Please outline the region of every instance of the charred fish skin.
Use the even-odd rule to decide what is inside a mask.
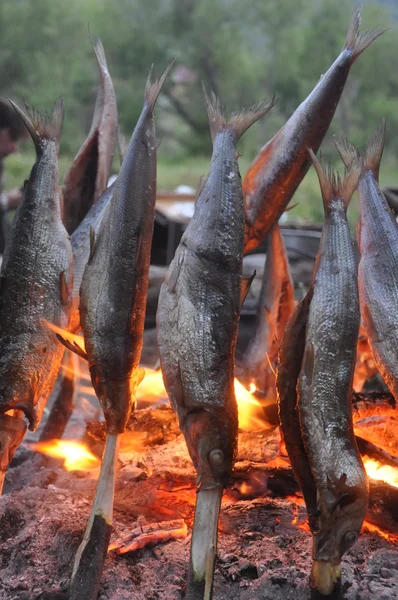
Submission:
[[[98,234],[92,242],[91,255],[83,276],[80,294],[80,313],[93,386],[104,410],[108,433],[115,434],[123,432],[133,406],[136,387],[142,379],[144,373],[138,367],[142,347],[148,278],[156,196],[156,140],[153,110],[159,93],[170,69],[171,64],[158,82],[152,83],[151,72],[146,85],[144,106],[132,136],[118,176],[113,194],[100,226]]]
[[[396,308],[398,300],[398,225],[385,197],[379,188],[378,177],[385,139],[385,124],[383,120],[374,135],[368,142],[363,158],[363,170],[358,187],[360,203],[360,225],[358,239],[361,256],[359,266],[358,278],[361,312],[368,338],[376,364],[385,381],[395,398],[398,398],[398,352],[396,343],[398,332],[398,317]],[[354,160],[358,153],[356,149],[345,141],[336,144],[344,163],[348,165]]]
[[[92,124],[89,132],[64,179],[63,190],[64,212],[63,216],[65,225],[71,235],[82,221],[91,207],[101,196],[106,189],[111,170],[117,139],[117,126],[118,120],[116,98],[111,78],[108,69],[102,42],[98,39],[92,41],[98,65],[100,76],[100,85],[97,96]]]
[[[194,214],[182,238],[160,291],[157,320],[159,350],[164,383],[173,407],[176,412],[192,459],[198,474],[197,482],[199,490],[225,486],[229,479],[235,454],[238,423],[236,401],[234,391],[234,355],[241,301],[244,212],[240,177],[236,153],[236,142],[247,128],[270,109],[274,102],[265,106],[259,105],[246,112],[234,115],[228,123],[223,116],[220,105],[213,93],[210,99],[205,92],[205,100],[213,141],[213,153],[209,175],[197,199]]]
[[[312,586],[322,593],[330,595],[338,579],[340,558],[355,542],[360,532],[367,508],[368,488],[366,475],[354,437],[351,405],[350,401],[360,318],[357,279],[357,270],[346,213],[348,204],[357,185],[361,170],[361,160],[354,160],[343,182],[330,170],[326,170],[310,151],[312,159],[320,181],[325,211],[325,218],[313,287],[313,292],[308,317],[304,355],[297,388],[298,394],[298,409],[303,440],[306,453],[317,488],[319,513],[318,532],[314,537],[314,559],[312,575]]]
[[[256,248],[282,214],[311,165],[308,155],[307,146],[317,151],[330,125],[352,65],[362,52],[379,36],[383,33],[383,29],[358,33],[361,20],[360,9],[357,5],[352,16],[343,50],[328,70],[321,78],[311,93],[296,110],[287,122],[263,148],[249,169],[243,182],[243,192],[245,203],[245,254]]]
[[[262,392],[271,403],[276,401],[275,374],[279,346],[287,323],[293,311],[295,302],[294,297],[294,287],[290,272],[289,264],[285,247],[279,226],[275,224],[271,231],[268,240],[267,256],[263,275],[256,320],[255,332],[250,342],[243,361],[243,367],[247,383],[253,383],[258,391]]]
[[[0,279],[0,412],[16,409],[23,411],[29,422],[30,429],[34,430],[40,421],[44,407],[55,382],[64,349],[43,322],[43,319],[66,329],[69,323],[69,298],[73,283],[72,265],[73,261],[70,240],[61,220],[60,193],[58,182],[58,149],[64,114],[63,102],[61,97],[55,105],[50,115],[41,116],[38,111],[27,106],[28,117],[13,103],[14,107],[24,122],[34,142],[36,150],[36,160],[29,178],[25,183],[22,202],[17,210],[4,257]]]
[[[310,286],[307,294],[295,308],[286,326],[280,345],[278,360],[276,382],[279,417],[282,434],[292,467],[303,494],[306,505],[311,531],[316,531],[319,512],[317,505],[317,488],[311,470],[304,446],[297,407],[297,382],[300,372],[304,353],[306,330],[310,304],[314,287]]]

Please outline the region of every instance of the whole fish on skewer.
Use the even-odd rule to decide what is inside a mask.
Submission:
[[[313,289],[307,322],[304,354],[298,382],[298,410],[305,451],[316,486],[319,515],[317,527],[313,529],[313,564],[311,582],[312,588],[323,595],[330,595],[339,584],[341,556],[357,541],[367,509],[368,487],[366,475],[355,440],[353,428],[351,403],[352,385],[360,318],[357,282],[357,268],[346,213],[349,202],[358,182],[361,170],[361,161],[355,159],[343,182],[318,162],[314,154],[310,151],[320,181],[325,213],[325,219],[313,283]]]
[[[254,335],[250,341],[242,362],[243,378],[246,384],[254,384],[268,419],[272,422],[277,423],[276,407],[276,395],[275,372],[279,347],[285,327],[294,308],[294,287],[290,272],[288,259],[279,226],[276,223],[269,234],[265,268],[264,268]]]
[[[71,301],[71,311],[69,329],[72,334],[77,334],[81,331],[80,316],[80,288],[85,268],[90,256],[90,241],[97,233],[102,220],[113,194],[115,183],[113,183],[91,207],[86,216],[71,236],[71,242],[73,255],[74,277]],[[74,410],[77,401],[78,367],[78,357],[66,349],[63,358],[59,375],[60,383],[57,395],[53,402],[51,410],[40,436],[40,441],[46,441],[56,439],[60,439],[63,435],[68,422]]]
[[[30,133],[36,149],[36,160],[29,178],[25,183],[22,201],[16,212],[5,251],[0,278],[0,413],[15,410],[14,419],[20,418],[23,413],[28,420],[30,429],[34,430],[39,423],[46,403],[56,380],[64,349],[58,342],[53,332],[46,327],[44,321],[49,321],[64,329],[68,328],[70,315],[70,297],[73,284],[71,243],[61,219],[60,192],[58,181],[58,152],[64,113],[63,101],[60,97],[51,114],[43,116],[36,110],[27,106],[28,116],[12,103]],[[15,428],[19,438],[20,424]],[[7,426],[10,432],[10,421]]]
[[[146,86],[144,106],[127,149],[109,204],[106,209],[97,235],[91,235],[91,252],[83,277],[80,294],[80,314],[86,349],[78,349],[64,338],[64,345],[88,359],[92,383],[105,415],[107,434],[105,449],[95,497],[85,535],[76,555],[69,591],[69,600],[97,598],[100,578],[109,542],[112,521],[115,469],[118,436],[123,432],[135,402],[135,391],[144,374],[139,365],[142,346],[150,258],[156,199],[156,142],[153,109],[171,65],[159,80],[153,83],[150,73]]]
[[[286,326],[280,346],[278,360],[276,380],[278,410],[281,429],[284,441],[290,462],[303,494],[306,506],[310,528],[313,531],[317,529],[317,519],[319,515],[317,504],[317,492],[315,482],[306,453],[302,436],[297,405],[297,382],[300,372],[304,353],[306,330],[310,304],[313,292],[312,285],[307,294],[295,308]]]
[[[213,142],[213,153],[209,175],[197,198],[194,214],[181,240],[160,291],[157,319],[159,349],[164,383],[184,436],[197,473],[197,495],[186,599],[211,599],[217,536],[217,526],[222,493],[229,480],[236,451],[238,418],[234,387],[234,356],[241,302],[248,290],[249,283],[241,278],[244,222],[244,211],[241,184],[236,152],[236,142],[248,128],[271,108],[273,101],[265,106],[261,104],[226,120],[214,95],[209,98],[205,92],[205,101]]]
[[[106,189],[117,141],[117,109],[115,93],[107,65],[104,50],[101,42],[98,38],[93,44],[98,64],[100,75],[100,86],[98,92],[91,129],[80,149],[64,179],[63,190],[64,214],[64,222],[69,234],[73,233],[88,212],[93,203],[97,201]]]
[[[398,225],[385,197],[379,188],[378,177],[385,139],[385,125],[383,121],[370,140],[363,155],[363,170],[358,187],[360,202],[360,226],[358,234],[358,242],[361,255],[358,274],[359,293],[362,318],[377,367],[394,397],[398,400],[398,315],[397,311],[398,295]],[[359,153],[355,148],[346,142],[336,144],[344,163],[349,166]]]
[[[249,169],[243,181],[243,193],[245,204],[245,253],[255,249],[282,214],[311,165],[308,155],[307,146],[317,151],[330,125],[352,65],[360,55],[385,30],[381,29],[359,33],[361,18],[359,6],[356,6],[349,27],[343,50],[306,99],[296,110],[287,122],[263,148]]]

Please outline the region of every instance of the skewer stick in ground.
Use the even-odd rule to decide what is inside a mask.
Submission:
[[[76,554],[69,591],[69,600],[80,600],[84,598],[96,598],[99,590],[101,576],[110,540],[112,526],[115,477],[118,443],[118,434],[107,434],[106,443],[99,477],[96,490],[94,501],[83,540]]]
[[[186,600],[210,600],[212,593],[215,560],[217,547],[217,532],[222,493],[221,487],[210,490],[201,490],[197,493],[190,559],[188,575],[188,583],[187,587]]]

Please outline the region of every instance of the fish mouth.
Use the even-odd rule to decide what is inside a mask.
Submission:
[[[185,600],[211,600],[212,594],[214,571],[214,565],[217,547],[218,527],[218,521],[223,490],[221,485],[210,489],[201,488],[197,493],[194,522],[191,545],[191,550],[187,588]]]
[[[335,564],[329,561],[321,560],[313,560],[312,570],[311,572],[310,583],[312,590],[311,598],[314,600],[317,598],[327,597],[330,599],[335,598],[339,598],[341,575],[341,569],[340,564]]]

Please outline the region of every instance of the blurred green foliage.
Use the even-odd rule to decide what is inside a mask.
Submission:
[[[49,109],[59,94],[64,95],[66,114],[61,150],[60,173],[64,172],[81,144],[90,126],[98,81],[96,60],[87,34],[99,35],[104,45],[118,100],[120,129],[127,135],[131,134],[141,109],[146,78],[152,62],[156,74],[160,74],[170,60],[176,57],[176,67],[167,82],[159,100],[156,114],[158,135],[163,139],[159,152],[159,187],[173,187],[179,183],[197,183],[199,176],[207,172],[211,143],[202,97],[201,81],[214,90],[231,111],[265,97],[277,96],[278,104],[244,136],[240,148],[243,155],[242,174],[261,147],[286,121],[338,55],[343,45],[354,4],[353,0],[254,0],[248,3],[232,0],[71,0],[64,2],[53,0],[3,0],[0,4],[0,93],[21,102],[25,99],[42,110]],[[368,1],[363,10],[363,28],[390,27],[358,60],[352,69],[342,98],[323,147],[326,156],[337,162],[331,135],[347,135],[354,144],[362,145],[383,116],[387,121],[387,144],[385,158],[387,183],[394,183],[398,152],[398,112],[397,108],[398,72],[394,66],[398,51],[398,23],[394,0]],[[23,147],[23,154],[7,159],[7,187],[22,183],[33,161],[31,144],[28,140]],[[303,212],[304,196],[318,194],[317,182],[311,172],[297,194]]]

